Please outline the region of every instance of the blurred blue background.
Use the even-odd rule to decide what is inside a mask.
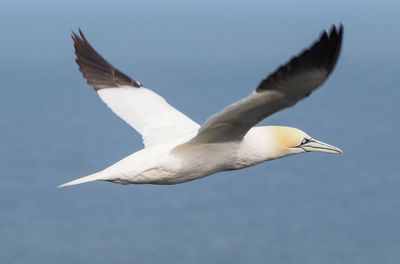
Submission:
[[[399,1],[210,1],[76,1],[20,1],[2,0],[0,12],[1,39],[0,44],[0,263],[316,263],[334,264],[345,263],[399,263],[400,249],[399,102],[400,94]],[[336,69],[323,87],[295,107],[278,113],[261,124],[296,126],[316,138],[338,146],[344,150],[344,156],[315,153],[294,156],[262,164],[248,169],[221,173],[196,181],[174,186],[131,185],[127,186],[98,182],[57,190],[56,185],[97,171],[142,148],[140,135],[112,113],[85,82],[74,61],[71,30],[82,29],[93,46],[115,66],[163,96],[174,106],[201,124],[208,116],[250,93],[264,77],[315,40],[321,31],[340,21],[345,27],[344,45]]]

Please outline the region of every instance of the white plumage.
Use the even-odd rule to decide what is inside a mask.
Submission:
[[[170,105],[160,96],[154,92],[146,88],[142,87],[139,89],[126,86],[122,86],[117,89],[113,88],[106,88],[98,90],[99,96],[113,111],[142,135],[145,147],[147,147],[171,140],[190,134],[196,133],[200,126],[195,122],[182,113],[177,110]]]
[[[323,83],[335,66],[341,47],[343,28],[333,26],[329,34],[324,31],[317,42],[264,79],[254,92],[247,97],[227,107],[220,112],[212,116],[201,126],[168,104],[163,98],[113,67],[93,49],[80,30],[80,36],[73,33],[73,37],[79,68],[88,82],[98,93],[101,99],[118,115],[142,135],[145,148],[132,154],[100,172],[60,185],[62,187],[97,180],[109,181],[122,184],[176,184],[204,177],[220,171],[244,168],[266,161],[294,154],[315,151],[331,153],[342,153],[340,149],[314,139],[301,130],[295,128],[271,126],[253,127],[261,120],[282,109],[292,106],[311,93]]]

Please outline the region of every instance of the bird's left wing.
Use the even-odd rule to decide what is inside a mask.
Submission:
[[[319,38],[310,48],[305,50],[297,56],[292,58],[289,62],[283,65],[261,82],[257,89],[249,96],[229,106],[220,112],[210,117],[201,127],[197,135],[188,144],[214,143],[241,140],[250,128],[265,118],[274,113],[285,108],[292,106],[302,99],[308,96],[324,82],[333,69],[337,60],[341,46],[343,31],[341,24],[337,29],[334,25],[328,34],[325,30]]]
[[[163,98],[154,92],[140,85],[140,83],[132,79],[114,67],[109,63],[93,49],[81,31],[79,30],[80,36],[74,33],[72,35],[74,43],[75,51],[77,57],[76,61],[80,70],[87,81],[96,91],[100,97],[112,110],[116,114],[139,132],[142,136],[145,147],[175,139],[188,134],[195,134],[200,126],[185,115],[177,110],[166,102]]]

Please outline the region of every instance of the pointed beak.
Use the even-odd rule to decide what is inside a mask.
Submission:
[[[314,139],[310,139],[308,143],[301,145],[300,148],[301,148],[307,152],[321,152],[337,154],[343,154],[343,151],[340,149],[336,147],[320,141]]]

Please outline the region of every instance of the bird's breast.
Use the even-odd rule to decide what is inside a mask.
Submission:
[[[237,156],[239,144],[230,142],[231,143],[221,143],[192,145],[187,145],[180,147],[172,152],[163,167],[162,172],[163,177],[158,177],[157,184],[175,184],[193,180],[204,177],[217,172],[221,171],[237,169],[250,166],[242,160],[237,159]],[[155,171],[150,172],[154,173]]]

